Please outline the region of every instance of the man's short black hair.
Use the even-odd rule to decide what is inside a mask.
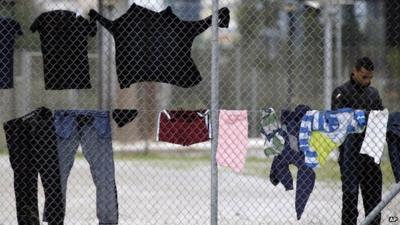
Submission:
[[[356,62],[355,68],[358,70],[361,70],[359,69],[363,68],[369,71],[374,71],[374,65],[372,61],[369,57],[363,57],[359,59]]]

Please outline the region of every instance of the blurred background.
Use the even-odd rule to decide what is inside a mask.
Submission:
[[[393,112],[399,109],[399,98],[400,55],[398,46],[400,39],[400,16],[396,15],[400,4],[395,1],[364,0],[356,1],[303,1],[288,0],[284,1],[264,0],[245,1],[235,0],[221,0],[219,5],[228,7],[231,11],[230,29],[219,29],[220,55],[220,80],[219,99],[221,108],[256,110],[268,106],[277,109],[292,108],[299,104],[306,104],[316,109],[329,109],[330,95],[333,88],[347,81],[355,61],[359,56],[369,56],[376,65],[374,85],[380,91],[385,106]],[[203,78],[201,84],[189,89],[158,83],[136,83],[128,89],[119,89],[116,78],[114,41],[111,35],[100,26],[97,36],[90,38],[90,65],[92,89],[86,90],[44,91],[43,73],[39,34],[30,32],[29,28],[34,19],[43,12],[58,9],[65,9],[77,12],[86,18],[90,8],[100,10],[106,18],[114,19],[122,15],[133,2],[156,11],[160,11],[170,5],[175,13],[183,20],[198,20],[211,15],[211,1],[199,0],[161,0],[157,1],[141,0],[137,1],[121,0],[35,0],[23,1],[0,0],[1,15],[14,17],[23,26],[24,36],[17,39],[15,58],[15,78],[16,88],[12,90],[2,90],[1,101],[8,107],[1,107],[1,117],[3,121],[13,117],[24,114],[39,106],[45,105],[51,108],[86,108],[101,109],[130,108],[155,111],[166,108],[178,108],[189,109],[210,107],[211,85],[211,29],[207,30],[196,38],[192,48],[192,55]],[[132,135],[138,139],[153,138],[155,113],[148,113],[146,118],[141,119],[142,125],[133,124],[128,128],[117,132],[117,139],[124,141],[133,141]],[[257,120],[252,117],[251,134],[256,137],[258,131],[252,126]]]

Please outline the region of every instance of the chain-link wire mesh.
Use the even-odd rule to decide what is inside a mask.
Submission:
[[[0,188],[0,224],[191,224],[195,225],[212,224],[358,224],[400,180],[399,48],[400,40],[400,2],[386,0],[326,1],[222,0],[216,1],[192,0],[0,0],[1,43],[0,116],[4,128],[0,132]],[[399,199],[396,195],[372,224],[396,224],[400,218]],[[212,26],[212,15],[215,2],[218,29]]]

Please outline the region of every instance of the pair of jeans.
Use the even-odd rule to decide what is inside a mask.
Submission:
[[[117,191],[115,181],[115,172],[112,148],[112,143],[109,111],[83,110],[57,110],[55,113],[55,124],[56,130],[61,172],[61,179],[64,202],[66,198],[67,182],[74,161],[74,157],[79,145],[81,145],[84,157],[89,163],[92,176],[96,189],[96,197],[97,217],[100,224],[118,224],[118,212]]]
[[[38,175],[40,175],[44,190],[45,198],[45,214],[44,216],[47,220],[49,225],[62,225],[64,220],[65,205],[63,199],[60,175],[59,159],[57,153],[57,143],[52,113],[49,109],[42,107],[20,118],[14,119],[4,123],[7,144],[9,151],[11,166],[14,173],[14,186],[16,201],[17,219],[19,225],[39,225],[38,200]]]

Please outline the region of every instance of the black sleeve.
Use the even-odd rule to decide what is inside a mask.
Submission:
[[[229,27],[230,15],[230,10],[226,7],[224,7],[220,9],[218,13],[218,26],[222,28],[227,28]]]
[[[340,88],[336,88],[333,92],[331,98],[331,110],[336,110],[345,107],[346,97],[344,94],[344,93]]]
[[[212,17],[210,16],[202,20],[196,21],[188,21],[184,23],[186,23],[189,28],[190,26],[190,32],[194,34],[195,35],[197,35],[203,32],[211,26],[212,22]]]
[[[137,7],[139,6],[134,3],[132,3],[132,4],[127,11],[128,13],[132,13],[136,8],[139,8]]]
[[[38,16],[40,17],[37,17],[33,23],[31,24],[30,29],[33,32],[39,31],[41,30],[42,16]]]
[[[97,31],[97,27],[96,20],[90,18],[89,21],[89,23],[87,27],[87,31],[90,36],[93,37],[96,35]]]
[[[22,29],[20,25],[17,21],[13,21],[14,23],[13,28],[14,26],[14,31],[16,35],[23,35],[23,33]]]
[[[207,29],[212,25],[212,16],[210,16],[202,20],[196,21],[188,22],[192,28],[192,32],[196,33],[194,34],[199,34],[203,32]],[[228,8],[224,7],[224,8],[219,9],[218,14],[218,26],[223,28],[227,28],[229,26],[230,16],[230,12]]]
[[[90,18],[91,19],[85,19],[84,17],[80,16],[78,18],[78,23],[80,27],[79,29],[83,31],[83,34],[85,37],[90,36],[92,37],[96,35],[97,30],[97,26],[96,21]]]
[[[94,21],[98,20],[110,33],[114,34],[114,25],[112,21],[106,18],[101,15],[96,11],[92,9],[89,11],[90,21]]]

